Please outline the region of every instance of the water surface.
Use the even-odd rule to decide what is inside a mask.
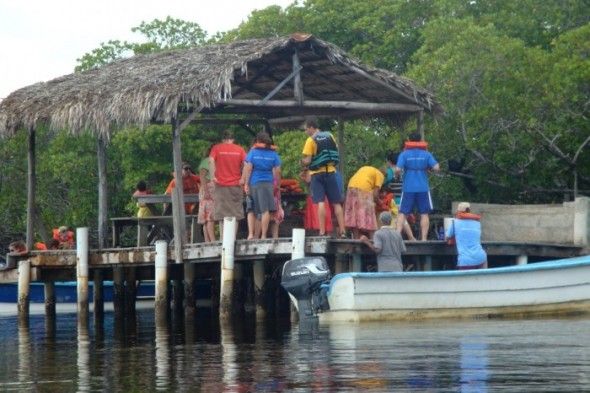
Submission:
[[[196,392],[350,392],[359,391],[384,392],[575,392],[590,391],[590,318],[515,320],[482,320],[403,323],[339,324],[303,328],[285,321],[270,320],[262,323],[243,319],[234,323],[220,326],[215,317],[203,312],[192,322],[179,316],[157,327],[152,309],[141,309],[134,318],[119,322],[108,312],[101,327],[78,325],[75,313],[60,313],[54,321],[47,321],[43,315],[31,315],[28,327],[20,326],[14,315],[0,315],[0,391],[66,392],[89,391],[148,392],[153,391]]]

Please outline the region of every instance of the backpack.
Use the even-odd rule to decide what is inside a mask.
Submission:
[[[337,146],[330,132],[320,131],[314,135],[313,138],[317,146],[317,153],[312,158],[309,169],[314,170],[329,164],[337,165],[339,161],[339,155]]]

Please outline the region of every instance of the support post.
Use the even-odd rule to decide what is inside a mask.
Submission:
[[[97,155],[98,177],[98,249],[106,248],[108,224],[108,207],[107,203],[108,199],[107,174],[107,167],[106,162],[107,158],[106,147],[106,142],[103,136],[99,136],[97,142]]]
[[[181,144],[181,140],[180,136],[181,128],[177,126],[177,121],[174,117],[172,120],[172,132],[173,152],[174,172],[176,181],[176,185],[172,191],[172,211],[173,219],[174,239],[175,259],[176,263],[182,263],[182,248],[185,241],[186,225],[185,216],[183,184],[182,179],[182,167]]]
[[[88,301],[89,297],[88,286],[89,286],[88,279],[88,253],[89,249],[88,244],[88,227],[83,227],[81,228],[77,228],[76,233],[76,241],[77,267],[76,271],[77,275],[77,298],[78,320],[86,323],[89,315],[89,306]]]
[[[56,314],[56,308],[55,287],[55,283],[52,281],[48,281],[44,283],[44,296],[45,312],[46,318],[55,318]]]
[[[121,266],[114,266],[113,269],[113,303],[115,320],[122,318],[124,314],[124,300],[125,296],[124,291],[124,268]]]
[[[292,246],[291,259],[299,259],[305,257],[305,229],[301,228],[294,228],[292,231]],[[299,318],[297,307],[297,301],[294,296],[288,293],[290,300],[291,298],[290,307],[290,318],[291,322],[297,322]]]
[[[19,321],[26,322],[28,325],[29,309],[30,277],[31,273],[30,260],[19,260],[18,263],[18,305],[17,303],[18,315]]]
[[[265,318],[267,313],[264,301],[264,294],[263,290],[265,287],[265,269],[264,260],[255,260],[253,266],[254,297],[256,317],[257,319],[261,319]]]
[[[362,261],[361,254],[359,253],[354,253],[352,256],[352,271],[355,272],[362,272]]]
[[[346,160],[346,153],[344,137],[344,122],[341,117],[338,120],[338,134],[337,136],[338,140],[339,160],[338,167],[338,171],[344,180],[344,169],[346,166],[345,158]]]
[[[93,280],[94,284],[93,291],[94,317],[95,321],[97,325],[103,320],[104,314],[104,301],[103,278],[103,273],[101,269],[95,269],[93,273]]]
[[[528,262],[528,256],[526,255],[519,255],[518,257],[517,255],[516,264],[519,265],[526,265]]]
[[[168,303],[167,301],[168,297],[167,291],[168,289],[167,254],[167,242],[160,240],[155,243],[156,250],[155,265],[155,300],[154,298],[155,316],[156,322],[159,323],[166,320]]]
[[[232,303],[234,279],[234,255],[235,241],[237,221],[235,217],[225,217],[223,223],[222,253],[221,266],[220,293],[220,301],[219,318],[225,320],[229,319],[233,311],[232,308]]]
[[[421,138],[421,140],[424,140],[425,139],[424,130],[424,112],[425,111],[421,110],[417,112],[417,130],[420,134]]]
[[[127,317],[135,315],[136,309],[136,296],[137,292],[136,275],[136,268],[132,266],[126,268],[125,277],[125,312]]]
[[[36,185],[36,166],[35,131],[34,127],[29,129],[28,146],[28,162],[27,185],[27,214],[26,241],[27,249],[31,250],[33,246],[34,234],[35,201]]]
[[[183,265],[184,271],[184,300],[185,314],[193,312],[193,314],[196,305],[195,292],[195,265],[187,262]]]
[[[303,86],[301,78],[301,67],[300,62],[297,51],[296,49],[293,55],[292,60],[293,72],[295,72],[294,81],[293,83],[294,87],[294,96],[295,100],[299,105],[303,105],[304,99]]]

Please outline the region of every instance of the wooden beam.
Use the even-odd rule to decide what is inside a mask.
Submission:
[[[219,104],[238,106],[254,106],[260,108],[286,108],[303,107],[303,108],[332,109],[365,110],[378,112],[417,112],[423,109],[422,107],[412,104],[384,103],[351,102],[347,101],[315,101],[307,100],[301,106],[297,101],[285,100],[271,100],[264,103],[264,105],[259,105],[259,100],[241,99],[228,99],[219,102]]]
[[[185,215],[185,210],[183,200],[182,160],[181,149],[181,141],[180,136],[182,129],[178,124],[175,117],[171,120],[172,131],[173,151],[174,173],[175,173],[176,185],[172,193],[178,197],[172,199],[173,225],[175,243],[174,241],[175,259],[177,263],[182,263],[182,247],[184,243],[184,238],[186,230]],[[186,120],[180,126],[191,123]]]
[[[99,249],[106,247],[107,243],[108,219],[108,207],[107,203],[108,199],[107,176],[107,166],[106,162],[107,158],[106,151],[106,142],[102,136],[99,136],[97,142],[97,155],[98,177],[98,245]]]
[[[415,103],[421,107],[425,107],[419,103],[417,98],[408,94],[392,85],[376,77],[357,67],[351,66],[353,67],[348,67],[356,73],[387,89]],[[430,109],[429,107],[425,109]]]
[[[295,74],[295,78],[293,83],[294,85],[294,96],[295,100],[300,106],[303,105],[304,99],[303,85],[302,83],[300,70],[302,69],[299,59],[298,54],[296,48],[292,57],[293,71]]]
[[[257,105],[259,106],[263,106],[273,97],[292,79],[298,75],[299,75],[299,73],[302,68],[300,65],[298,68],[293,69],[293,71],[284,79],[270,92],[261,100],[259,101]]]
[[[27,216],[26,239],[26,243],[28,250],[32,250],[34,237],[34,227],[36,183],[36,137],[34,128],[30,128],[28,136],[28,161],[27,184]]]

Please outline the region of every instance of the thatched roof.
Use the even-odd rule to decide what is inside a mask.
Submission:
[[[402,119],[418,109],[434,112],[439,111],[440,107],[429,92],[419,88],[410,81],[390,72],[363,66],[334,45],[308,35],[294,35],[289,37],[258,39],[188,49],[159,52],[118,60],[93,70],[71,74],[23,88],[12,93],[0,103],[0,136],[11,136],[20,128],[33,128],[40,122],[46,122],[54,129],[67,129],[73,133],[90,130],[108,137],[112,130],[129,125],[146,125],[153,121],[168,122],[196,109],[206,113],[255,113],[268,118],[309,114],[315,112],[361,117],[363,113],[357,109],[347,112],[342,108],[305,108],[300,105],[288,105],[284,107],[270,107],[266,105],[243,105],[251,100],[258,102],[293,72],[293,55],[296,51],[302,68],[300,72],[304,100],[370,103],[394,103],[402,105],[397,110],[377,109],[373,112]],[[272,101],[293,101],[293,79],[272,97]]]

